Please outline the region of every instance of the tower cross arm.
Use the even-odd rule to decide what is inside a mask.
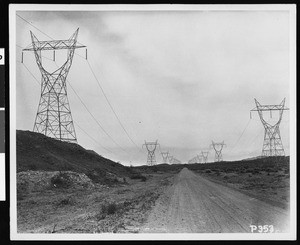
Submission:
[[[289,110],[289,108],[285,107],[286,108],[282,108],[282,106],[276,105],[263,105],[265,106],[261,106],[258,108],[256,107],[249,111],[267,111],[282,110]]]
[[[46,50],[55,50],[68,49],[72,48],[73,49],[84,48],[87,46],[83,45],[78,45],[73,41],[75,40],[55,40],[51,41],[43,41],[35,42],[35,46],[34,48],[31,44],[30,47],[23,49],[23,51],[28,51],[41,50],[39,51]]]

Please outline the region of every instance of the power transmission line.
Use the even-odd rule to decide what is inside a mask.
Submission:
[[[34,25],[28,21],[23,17],[17,14],[16,14],[18,17],[33,27],[37,30],[42,33],[49,38],[53,40],[55,39],[53,38],[44,32]],[[83,58],[82,56],[76,53],[75,54]],[[76,42],[82,45],[82,43],[81,43],[78,41]]]
[[[140,152],[142,152],[140,148],[133,140],[130,136],[128,132],[122,123],[116,112],[109,101],[103,89],[92,68],[90,64],[88,63],[89,66],[100,88],[109,106],[113,112],[119,123],[126,135],[129,139],[135,146],[139,151]],[[19,15],[17,15],[18,17],[27,23],[46,36],[51,39],[54,40],[51,36],[44,32],[34,25],[27,20],[23,17]],[[111,136],[109,136],[115,144],[128,154],[122,147],[113,140]],[[82,56],[76,53],[74,53],[78,56],[83,59],[87,60],[87,52],[85,58]],[[52,61],[53,60],[43,56],[43,57]],[[77,43],[81,44],[81,43],[77,41]],[[108,134],[107,132],[104,133]],[[17,46],[21,47],[18,45],[17,45]],[[98,121],[97,124],[99,124]],[[71,88],[71,85],[70,86]]]
[[[85,108],[90,115],[95,121],[102,130],[116,145],[122,150],[126,153],[130,155],[130,154],[117,143],[103,127],[98,121],[88,108],[83,101],[71,84],[68,80],[66,80],[68,84],[79,100],[80,102]],[[56,66],[58,66],[56,62],[55,61]]]
[[[96,143],[100,146],[107,151],[111,153],[114,153],[102,145],[91,136],[82,128],[78,125],[79,124],[75,122],[76,126],[81,130],[83,131],[81,132],[83,132]]]
[[[238,139],[234,145],[230,152],[231,153],[236,146],[237,144],[240,140],[243,135],[248,127],[251,121],[251,119],[249,119],[246,125]]]
[[[95,79],[96,80],[98,85],[102,92],[102,93],[104,96],[108,104],[112,111],[119,123],[125,133],[132,143],[140,150],[140,149],[130,136],[125,128],[117,114],[114,109],[107,97],[106,94],[103,89],[99,81],[88,60],[87,61],[88,65]]]
[[[90,138],[104,149],[109,152],[115,154],[110,150],[108,149],[103,146],[91,136],[84,130],[78,125],[78,123],[75,124]],[[40,82],[38,80],[28,68],[24,63],[22,63],[23,65],[31,75],[37,83],[39,86],[40,84]],[[78,95],[73,88],[72,87],[69,82],[68,83],[73,91],[74,91],[75,94]],[[81,102],[81,98],[78,96],[78,98]],[[84,105],[86,108],[85,104]]]
[[[17,14],[16,13],[17,16],[30,25],[42,33],[46,36],[53,40],[53,38],[48,35],[38,28],[24,18]]]
[[[67,80],[68,84],[79,100],[82,105],[84,106],[87,111],[97,124],[108,137],[122,150],[126,153],[128,154],[112,137],[112,135],[111,137],[109,133],[108,135],[108,133],[98,121],[88,108],[82,100],[78,94],[69,82]]]
[[[95,74],[95,73],[92,68],[88,60],[83,57],[80,55],[75,53],[75,54],[84,59],[87,60],[88,65],[91,71],[97,82],[97,83],[101,90],[109,106],[113,112],[120,125],[125,133],[129,139],[138,149],[141,153],[141,149],[138,146],[133,140],[130,136],[129,134],[122,123],[115,111],[107,97],[100,83]],[[28,21],[24,18],[17,14],[17,16],[27,23],[32,26],[39,31],[48,37],[53,40],[53,38],[44,32],[42,31],[34,25]],[[79,42],[78,42],[79,44],[81,43]],[[120,145],[119,147],[121,148]]]

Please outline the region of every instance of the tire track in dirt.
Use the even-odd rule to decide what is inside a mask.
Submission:
[[[236,190],[230,188],[210,181],[200,176],[185,168],[176,177],[173,183],[157,201],[146,222],[140,230],[141,233],[158,233],[162,232],[173,233],[236,233],[240,232],[245,233],[251,232],[250,225],[273,225],[276,232],[287,232],[289,229],[289,212],[283,209],[271,205],[254,198],[248,196]]]

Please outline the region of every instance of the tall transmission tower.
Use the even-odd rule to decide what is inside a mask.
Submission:
[[[77,142],[75,130],[70,107],[67,95],[66,78],[71,67],[75,49],[86,47],[82,45],[77,45],[77,39],[79,27],[69,39],[63,40],[39,41],[35,35],[30,31],[32,43],[28,48],[23,49],[23,51],[34,51],[36,62],[42,75],[41,86],[41,94],[33,130],[35,132],[43,133],[45,135],[64,141]],[[55,60],[55,50],[62,50],[67,48],[67,59],[62,66],[53,72],[48,72],[43,65],[42,60],[42,51],[53,50],[53,60]]]
[[[273,156],[284,156],[285,154],[280,134],[279,126],[282,119],[283,111],[285,110],[289,110],[289,109],[285,107],[285,97],[282,102],[278,105],[262,105],[255,99],[254,98],[256,106],[256,107],[250,111],[250,119],[251,117],[251,111],[257,111],[259,115],[261,121],[264,127],[265,131],[264,136],[264,140],[262,150],[262,156],[266,157]],[[269,111],[270,113],[270,117],[272,117],[272,111],[279,111],[279,117],[277,121],[272,125],[265,120],[263,116],[263,111]]]
[[[169,152],[161,152],[162,157],[163,159],[163,163],[167,163],[168,161]]]
[[[223,161],[222,152],[223,147],[226,146],[224,142],[224,141],[220,143],[216,143],[212,141],[211,147],[212,146],[214,148],[215,152],[215,162],[218,162]]]
[[[207,162],[209,151],[201,151],[202,159],[203,159],[203,163],[206,164]]]
[[[147,164],[151,166],[156,164],[155,151],[157,147],[159,144],[157,142],[159,140],[157,140],[154,142],[146,142],[146,140],[142,147],[144,147],[145,146],[148,152],[147,159]]]

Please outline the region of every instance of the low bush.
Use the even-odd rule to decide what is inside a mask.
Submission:
[[[205,173],[211,173],[213,172],[209,169],[205,170]]]
[[[56,175],[51,178],[51,182],[52,186],[56,187],[57,188],[68,188],[71,184],[71,182],[69,176],[68,177],[67,173],[60,172],[58,175]]]
[[[115,202],[110,203],[106,202],[101,205],[101,209],[99,213],[96,216],[97,219],[100,220],[105,219],[106,216],[109,215],[116,213],[117,209],[117,206]]]
[[[129,178],[134,179],[139,179],[144,182],[148,179],[144,176],[140,174],[136,173],[137,174],[134,174]]]
[[[72,202],[70,198],[65,198],[61,200],[57,203],[57,206],[61,206],[70,205],[72,204]]]

